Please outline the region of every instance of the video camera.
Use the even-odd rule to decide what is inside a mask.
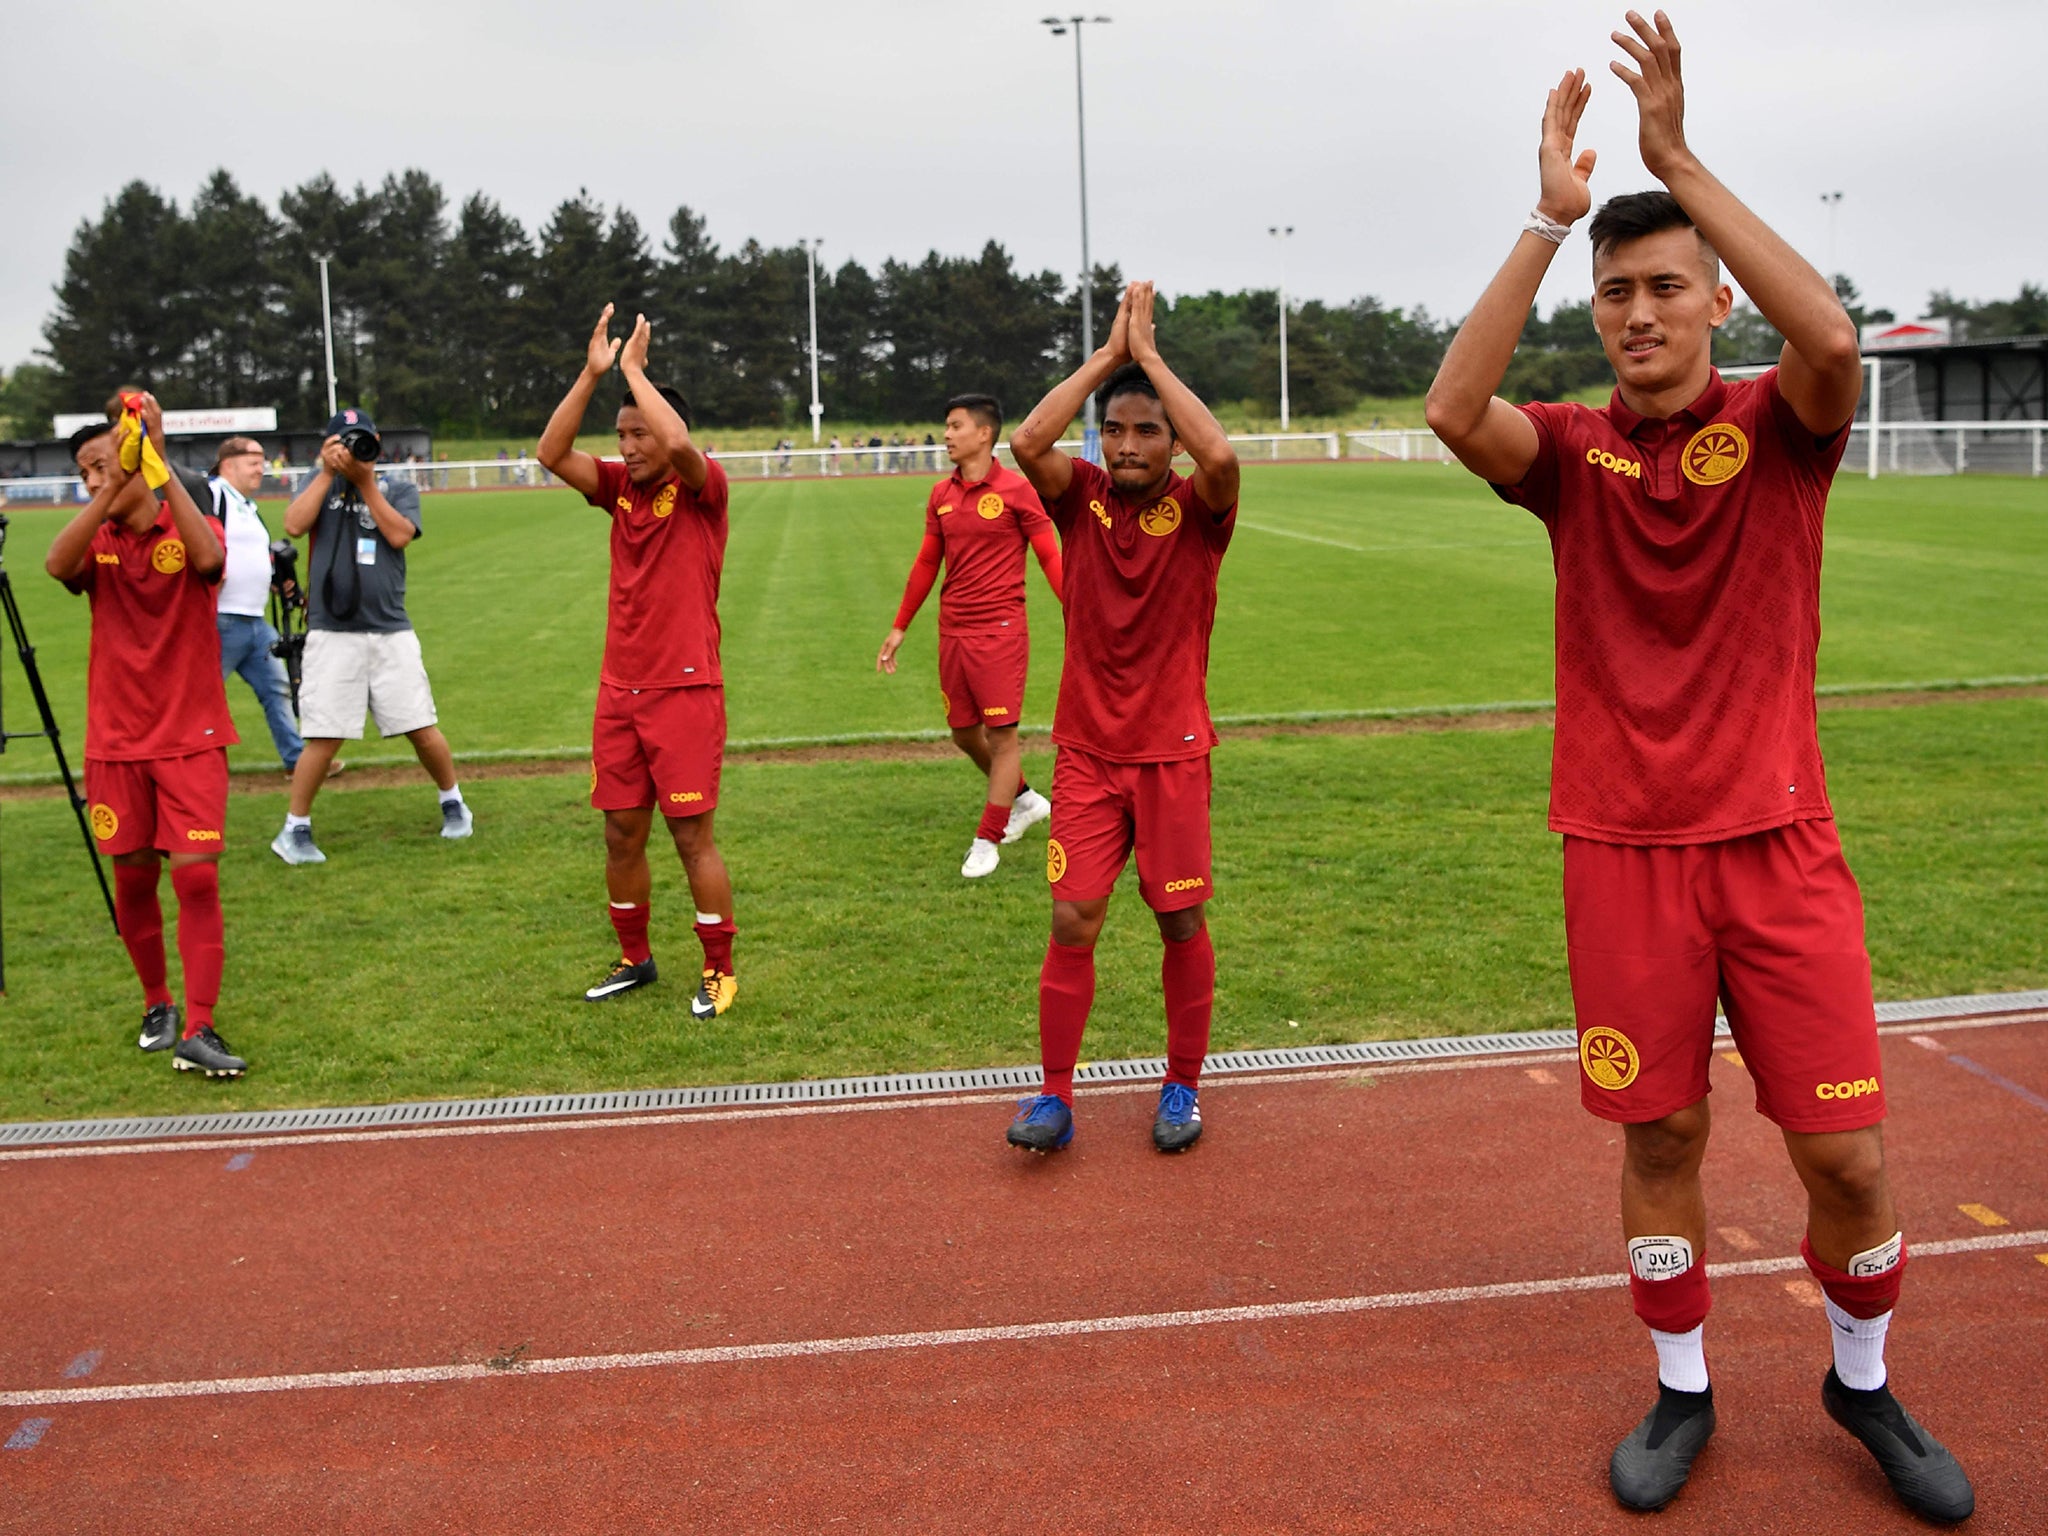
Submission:
[[[298,549],[289,539],[272,540],[269,547],[272,569],[270,605],[272,625],[280,637],[271,646],[271,653],[285,663],[294,714],[298,715],[303,653],[306,641],[306,596],[297,578]]]

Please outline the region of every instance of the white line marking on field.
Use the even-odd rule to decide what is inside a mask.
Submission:
[[[1345,1315],[1377,1311],[1517,1299],[1621,1288],[1627,1275],[1611,1273],[1288,1302],[990,1326],[599,1355],[538,1358],[499,1368],[479,1363],[142,1383],[0,1393],[0,1407],[33,1407],[478,1380],[492,1377],[585,1374],[629,1369],[674,1368],[1005,1343]],[[2048,1229],[1916,1244],[1912,1251],[1917,1258],[2032,1246],[2048,1241]],[[1795,1256],[1709,1265],[1709,1275],[1718,1278],[1804,1271],[1805,1260]]]
[[[238,1148],[274,1148],[608,1129],[629,1129],[701,1122],[744,1121],[1016,1102],[1020,1095],[1007,1089],[984,1092],[928,1096],[910,1095],[854,1101],[726,1109],[697,1109],[647,1112],[623,1111],[586,1117],[405,1126],[349,1131],[287,1132],[268,1135],[207,1134],[194,1138],[5,1149],[0,1151],[0,1162],[39,1161],[217,1150],[224,1139]],[[1536,1065],[1577,1060],[1575,1051],[1505,1049],[1499,1054],[1421,1062],[1357,1063],[1264,1073],[1237,1073],[1213,1078],[1204,1087],[1248,1087],[1305,1082],[1341,1082],[1389,1076]],[[2048,1012],[2036,1010],[2005,1015],[1917,1021],[1878,1027],[1880,1037],[2048,1022]],[[1077,1087],[1077,1097],[1157,1093],[1156,1079]]]
[[[1447,542],[1443,543],[1382,543],[1363,545],[1247,520],[1240,516],[1236,526],[1258,532],[1290,538],[1359,553],[1397,553],[1486,548],[1543,547],[1540,539]]]

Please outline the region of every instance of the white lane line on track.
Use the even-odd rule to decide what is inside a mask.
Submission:
[[[1547,1296],[1619,1288],[1626,1284],[1625,1273],[1597,1274],[1301,1301],[990,1326],[600,1355],[540,1358],[505,1367],[465,1364],[144,1383],[0,1393],[0,1407],[14,1408],[467,1381],[496,1377],[602,1373],[617,1370],[703,1366],[1053,1339],[1334,1316],[1379,1311]],[[2048,1229],[1915,1244],[1910,1252],[1920,1258],[2048,1244]],[[1804,1259],[1794,1256],[1709,1265],[1710,1276],[1727,1278],[1806,1270]]]
[[[217,1152],[224,1142],[241,1149],[442,1139],[605,1129],[632,1129],[700,1122],[745,1121],[1017,1102],[1015,1092],[918,1096],[754,1108],[615,1113],[588,1117],[396,1127],[374,1130],[315,1132],[56,1146],[0,1150],[0,1163],[174,1153]],[[1261,1086],[1313,1081],[1347,1082],[1368,1078],[1575,1061],[1576,1052],[1531,1050],[1427,1062],[1362,1064],[1215,1077],[1204,1088]],[[1926,1034],[2048,1021],[2048,1013],[2029,1011],[2010,1014],[1915,1021],[1878,1027],[1879,1036]],[[1076,1098],[1157,1093],[1156,1081],[1079,1087]]]

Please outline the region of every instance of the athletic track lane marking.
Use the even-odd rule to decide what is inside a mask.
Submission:
[[[0,1407],[19,1408],[479,1380],[492,1377],[587,1374],[629,1369],[676,1368],[1067,1338],[1345,1315],[1378,1311],[1557,1295],[1620,1288],[1628,1282],[1624,1272],[1607,1273],[1301,1301],[965,1328],[601,1355],[534,1358],[503,1367],[478,1363],[144,1383],[0,1393]],[[2048,1229],[1914,1244],[1916,1259],[2033,1246],[2048,1242]],[[1804,1258],[1793,1256],[1708,1265],[1709,1275],[1718,1278],[1807,1271]]]

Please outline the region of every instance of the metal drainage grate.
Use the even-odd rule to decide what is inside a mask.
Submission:
[[[614,1091],[214,1114],[0,1124],[0,1147],[191,1137],[207,1137],[577,1117],[645,1112],[828,1103],[996,1091],[1030,1092],[1040,1084],[1039,1068],[1034,1065],[755,1084]],[[1465,1058],[1574,1049],[1575,1031],[1555,1029],[1217,1053],[1208,1059],[1205,1073],[1223,1075]],[[1883,1003],[1876,1009],[1880,1024],[2048,1009],[2048,990]],[[1163,1056],[1090,1063],[1076,1072],[1077,1084],[1110,1084],[1159,1078],[1166,1066]]]

